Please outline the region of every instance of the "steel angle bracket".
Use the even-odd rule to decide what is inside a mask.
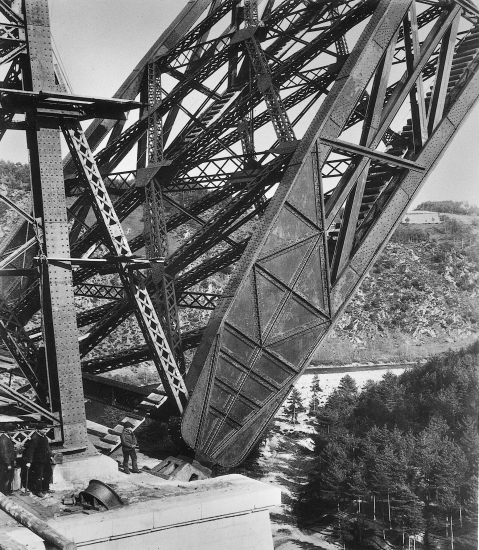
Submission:
[[[196,450],[198,456],[228,466],[236,465],[245,458],[308,364],[316,348],[333,323],[330,302],[330,282],[325,231],[325,216],[320,169],[332,146],[319,142],[322,138],[336,140],[341,133],[400,25],[411,3],[407,0],[379,2],[361,37],[345,63],[332,89],[321,106],[291,160],[277,191],[264,215],[260,229],[251,239],[230,283],[212,316],[186,379],[191,396],[182,421],[182,433],[186,442]]]

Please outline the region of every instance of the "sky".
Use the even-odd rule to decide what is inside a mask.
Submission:
[[[186,0],[49,0],[52,33],[55,45],[67,74],[74,93],[102,97],[111,97],[120,85],[162,32],[186,4]],[[466,201],[479,205],[479,107],[478,103],[415,200],[415,205],[425,200],[447,200]],[[0,144],[0,158],[14,161],[27,162],[27,155],[22,132],[8,132]]]

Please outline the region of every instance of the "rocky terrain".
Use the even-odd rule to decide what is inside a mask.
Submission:
[[[385,250],[363,282],[362,286],[331,334],[316,354],[313,363],[338,365],[354,363],[411,362],[451,348],[457,349],[473,341],[479,333],[479,215],[476,207],[450,201],[437,203],[439,212],[449,209],[454,213],[441,214],[441,223],[430,225],[401,225]],[[26,166],[0,161],[0,191],[29,211],[30,197],[25,180]],[[136,320],[131,316],[126,330],[122,327],[111,334],[101,345],[102,354],[141,344],[142,339]],[[15,211],[0,202],[0,242],[9,238],[20,216]],[[183,327],[188,330],[204,324],[210,312],[198,310],[180,310],[180,319]],[[206,283],[198,285],[198,290],[209,292],[220,292],[228,277],[224,272]],[[125,230],[131,238],[141,230],[141,213],[124,221]],[[189,236],[190,228],[186,227],[173,237],[170,248],[174,248]],[[78,309],[102,303],[87,298],[77,298]],[[141,374],[148,384],[149,365],[133,369],[134,375]],[[117,284],[117,277],[110,276],[103,283]],[[113,376],[124,378],[132,373],[118,372]],[[433,208],[435,203],[427,203],[428,208]]]
[[[479,332],[479,217],[443,214],[441,224],[433,225],[401,226],[365,279],[334,331],[316,355],[315,363],[342,364],[356,362],[400,362],[421,359],[450,348],[457,349],[475,340]]]

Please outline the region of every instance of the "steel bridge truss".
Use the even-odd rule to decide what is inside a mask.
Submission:
[[[1,24],[0,61],[5,70],[0,92],[0,136],[10,129],[26,131],[31,161],[32,212],[2,198],[21,220],[1,249],[0,335],[45,410],[61,421],[65,447],[86,446],[82,383],[88,397],[153,414],[182,414],[182,436],[199,456],[228,466],[243,460],[339,317],[479,96],[479,11],[471,1],[409,0],[264,0],[195,0],[187,5],[139,63],[110,101],[67,95],[52,60],[47,0],[4,1],[0,1]],[[146,387],[108,382],[101,374],[149,359],[158,370],[158,384]],[[112,353],[105,353],[104,341],[134,327],[137,339]],[[142,211],[144,225],[130,239],[123,227],[137,217]],[[61,163],[60,136],[69,145],[70,155]],[[94,119],[84,133],[79,121]]]

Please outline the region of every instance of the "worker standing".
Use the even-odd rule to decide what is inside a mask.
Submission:
[[[12,428],[8,425],[2,424],[4,425],[0,425],[0,490],[4,495],[12,495],[12,485],[16,461],[16,453],[13,441],[7,431]]]
[[[130,422],[126,422],[123,430],[120,436],[121,443],[123,455],[123,466],[125,474],[130,474],[129,465],[129,459],[131,456],[132,464],[132,473],[140,473],[138,469],[137,461],[137,457],[135,449],[137,446],[137,441],[136,437],[133,432],[133,426]]]
[[[50,485],[53,475],[53,471],[51,463],[53,456],[46,434],[50,428],[43,427],[36,430],[30,439],[23,454],[23,459],[29,474],[29,480],[30,490],[37,496],[43,498],[46,493],[50,492]]]

